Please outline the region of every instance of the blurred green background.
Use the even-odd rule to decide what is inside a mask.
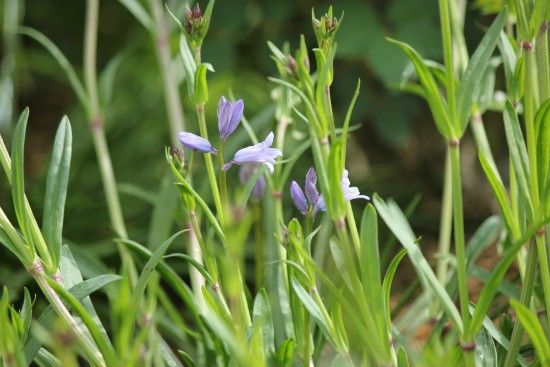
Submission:
[[[309,48],[313,48],[315,39],[311,27],[311,9],[322,15],[332,3],[336,14],[345,14],[337,36],[338,43],[333,90],[336,117],[342,118],[358,78],[362,79],[362,88],[351,123],[362,125],[353,135],[349,147],[348,167],[352,183],[369,195],[376,191],[385,196],[393,196],[403,207],[420,193],[421,201],[412,222],[429,246],[437,237],[444,154],[444,146],[424,102],[399,90],[399,82],[407,62],[400,50],[386,41],[386,35],[407,42],[427,58],[440,61],[441,51],[437,2],[432,0],[255,1],[251,0],[218,0],[215,5],[211,27],[203,48],[203,60],[212,63],[217,72],[209,74],[211,97],[207,112],[210,126],[214,132],[216,99],[230,91],[246,101],[245,115],[250,119],[272,106],[271,91],[273,86],[266,78],[277,73],[266,44],[268,40],[281,47],[288,40],[291,51],[296,48],[300,34],[304,34]],[[2,0],[2,81],[0,92],[2,134],[9,140],[10,126],[24,107],[29,106],[31,111],[26,155],[27,191],[35,211],[40,212],[44,193],[44,183],[54,131],[62,115],[67,113],[73,125],[74,147],[64,233],[68,239],[84,245],[106,240],[112,235],[93,148],[84,115],[63,73],[54,59],[36,41],[5,31],[16,19],[13,8],[19,13],[19,23],[40,30],[60,48],[80,74],[82,62],[83,30],[86,1],[79,0]],[[117,0],[102,0],[99,14],[98,57],[98,72],[116,67],[111,91],[105,91],[107,136],[117,179],[121,187],[121,199],[131,238],[145,241],[152,205],[128,192],[142,190],[146,195],[156,192],[165,173],[164,147],[170,143],[167,119],[153,38]],[[492,211],[487,186],[483,183],[472,141],[468,136],[464,143],[464,185],[467,228],[472,229]],[[483,32],[483,26],[491,21],[473,3],[468,5],[466,34],[468,45],[476,45]],[[500,122],[489,114],[486,125],[494,150],[502,151]],[[183,83],[180,87],[188,126],[196,126],[194,114]],[[4,209],[12,208],[4,178],[1,182],[1,204]],[[173,23],[171,43],[174,59],[178,61],[178,33]],[[305,165],[295,168],[296,180],[303,181]],[[183,1],[168,1],[169,8],[181,8]]]

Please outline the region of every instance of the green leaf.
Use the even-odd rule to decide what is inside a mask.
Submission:
[[[58,283],[54,280],[50,278],[46,278],[47,281],[51,288],[53,288],[63,301],[66,302],[73,312],[80,317],[90,333],[94,341],[97,345],[105,362],[109,366],[118,364],[118,358],[110,341],[107,335],[103,333],[94,320],[93,317],[80,302],[78,298],[66,290]]]
[[[404,43],[391,39],[387,39],[401,48],[406,54],[414,66],[420,82],[424,89],[427,102],[433,115],[436,126],[439,132],[446,138],[451,138],[453,134],[453,129],[450,123],[447,112],[446,104],[441,94],[438,86],[429,68],[419,54],[410,46]]]
[[[462,332],[463,324],[458,311],[454,303],[445,290],[437,278],[426,259],[425,259],[416,242],[415,237],[403,213],[395,203],[391,201],[387,205],[378,195],[374,195],[374,203],[376,208],[386,224],[406,250],[411,261],[416,271],[419,276],[425,290],[432,293],[439,301],[459,332]]]
[[[391,324],[386,324],[384,298],[379,296],[382,294],[382,285],[380,263],[378,233],[378,224],[376,210],[371,204],[368,204],[363,213],[360,230],[360,244],[361,244],[359,257],[360,261],[359,265],[361,273],[361,282],[365,289],[367,302],[378,328],[379,334],[385,335]]]
[[[400,263],[407,253],[407,249],[401,249],[398,253],[393,259],[389,265],[385,275],[382,286],[382,294],[384,305],[384,312],[386,320],[387,332],[390,336],[392,332],[391,310],[390,303],[391,289],[394,277]]]
[[[336,349],[337,344],[333,335],[332,334],[332,322],[325,313],[323,313],[320,307],[306,290],[302,286],[296,278],[292,276],[291,281],[292,287],[298,297],[304,306],[316,322],[327,339]]]
[[[105,274],[81,282],[70,288],[67,292],[73,295],[77,300],[81,300],[87,297],[92,293],[100,289],[110,283],[122,279],[119,275]],[[29,363],[34,360],[41,347],[41,342],[31,333],[30,337],[25,344],[24,351],[26,358]],[[55,314],[52,306],[48,306],[40,315],[37,320],[39,324],[46,325],[50,324],[54,320]]]
[[[170,237],[164,242],[152,253],[150,258],[145,265],[133,290],[132,299],[131,303],[132,307],[128,312],[129,317],[125,320],[128,333],[128,340],[130,343],[133,337],[133,333],[141,299],[153,272],[164,255],[169,246],[174,240],[174,239],[187,230],[183,230],[176,233]]]
[[[548,217],[545,221],[534,223],[525,231],[522,237],[513,242],[502,256],[499,262],[491,273],[490,277],[481,290],[475,309],[473,313],[469,328],[465,335],[466,339],[473,338],[483,325],[483,321],[492,304],[494,297],[498,291],[499,285],[511,264],[515,261],[517,253],[535,234],[540,227],[546,224]]]
[[[296,347],[296,343],[293,339],[289,338],[284,340],[281,344],[277,350],[276,357],[276,365],[279,367],[291,367],[293,359],[294,351]]]
[[[544,330],[535,313],[516,300],[512,299],[510,301],[511,306],[513,307],[520,322],[526,331],[530,338],[537,353],[541,366],[548,366],[550,363],[550,342],[545,334]]]
[[[457,89],[457,104],[458,122],[460,125],[456,127],[461,137],[468,123],[472,105],[477,94],[484,74],[494,50],[499,40],[500,34],[507,18],[505,8],[498,16],[488,30],[474,53],[470,59],[466,70],[462,76]]]
[[[180,37],[179,48],[183,63],[184,75],[188,92],[189,97],[193,97],[194,93],[194,86],[195,82],[194,78],[197,67],[193,56],[188,44],[187,39],[183,33]]]
[[[480,332],[476,337],[475,358],[475,366],[490,367],[497,366],[498,359],[496,347],[492,337],[483,327]]]
[[[271,311],[270,302],[266,291],[263,287],[256,296],[253,307],[253,327],[261,331],[264,346],[264,350],[269,356],[275,353],[273,321]]]
[[[397,366],[400,367],[409,367],[409,363],[407,354],[404,348],[403,347],[399,347],[397,354]]]
[[[59,264],[62,241],[62,234],[65,204],[71,159],[72,145],[72,134],[70,122],[65,115],[62,119],[56,134],[50,166],[47,176],[42,228],[43,235],[52,257],[54,268]]]
[[[498,174],[490,163],[482,150],[478,150],[478,155],[482,168],[487,178],[499,205],[504,221],[509,232],[514,237],[519,234],[519,226],[511,210],[511,205],[504,186]]]
[[[538,133],[537,140],[537,170],[540,190],[543,192],[549,187],[550,165],[550,99],[544,102],[540,107],[535,117],[535,129]]]
[[[26,216],[25,203],[24,162],[24,155],[26,128],[29,114],[29,110],[27,107],[22,113],[14,130],[11,154],[12,164],[11,187],[14,207],[17,219],[22,232],[28,244],[32,246],[33,242],[29,220],[31,219]]]
[[[531,206],[531,201],[529,191],[528,177],[530,175],[528,163],[529,161],[526,147],[517,115],[511,102],[507,101],[503,112],[505,132],[511,158],[523,199],[530,208]]]

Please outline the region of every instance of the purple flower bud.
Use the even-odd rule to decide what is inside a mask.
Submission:
[[[219,102],[217,111],[218,121],[218,128],[221,140],[224,141],[232,134],[237,127],[242,118],[244,107],[244,103],[242,99],[238,100],[234,102],[228,101],[222,96]]]
[[[241,166],[239,173],[240,183],[245,186],[255,173],[257,168],[257,165],[250,164],[246,164]],[[264,176],[260,175],[257,179],[254,185],[252,192],[252,196],[256,199],[260,199],[263,195],[265,191],[266,185],[266,180]]]
[[[210,153],[217,154],[217,150],[213,147],[210,142],[206,139],[189,132],[179,132],[178,138],[181,144],[186,148],[204,153]]]
[[[234,164],[242,165],[247,163],[264,164],[268,167],[271,174],[273,173],[274,167],[275,159],[283,155],[279,149],[271,148],[273,141],[275,135],[271,131],[264,141],[254,145],[241,149],[235,153],[234,158],[223,166],[223,170],[227,170]]]
[[[304,191],[305,189],[305,194],[309,203],[312,207],[316,206],[319,199],[319,194],[315,186],[312,182],[306,182],[305,184]]]
[[[317,178],[316,173],[313,167],[311,167],[308,171],[306,175],[305,188],[304,186],[306,196],[310,205],[314,207],[317,203],[319,196],[319,194],[316,188],[316,184]]]
[[[290,194],[293,202],[296,207],[302,214],[306,214],[308,210],[308,206],[307,203],[306,198],[302,190],[296,181],[292,181],[290,188]]]

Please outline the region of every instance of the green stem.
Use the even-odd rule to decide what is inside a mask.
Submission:
[[[211,154],[208,153],[203,154],[207,171],[210,187],[211,188],[218,219],[222,228],[224,228],[225,224],[223,207],[217,182],[213,163]],[[199,126],[200,133],[203,138],[208,139],[208,135],[205,116],[204,105],[197,105],[196,108],[198,118]]]
[[[219,173],[220,177],[220,190],[221,200],[223,207],[224,213],[229,213],[229,209],[230,207],[229,203],[229,199],[227,187],[227,177],[226,173],[223,169],[224,162],[223,153],[223,142],[220,142],[218,148],[218,152],[217,156]]]
[[[185,129],[185,121],[177,84],[177,78],[173,75],[175,74],[172,66],[172,60],[169,47],[169,33],[165,13],[160,0],[150,0],[151,9],[154,21],[154,38],[155,48],[159,64],[159,70],[162,78],[166,108],[168,114],[172,141],[175,145],[177,142],[177,137],[179,132]]]
[[[451,165],[452,187],[453,209],[454,237],[455,245],[459,294],[459,300],[462,320],[464,324],[464,331],[468,330],[470,321],[468,288],[467,279],[467,270],[465,246],[463,208],[462,189],[460,167],[460,144],[458,139],[449,141],[449,145]],[[473,353],[465,351],[465,357],[467,362]],[[469,342],[464,339],[463,342]]]
[[[113,228],[118,236],[122,238],[128,238],[124,222],[111,160],[103,126],[103,119],[99,104],[97,85],[96,68],[97,32],[99,4],[99,0],[88,0],[87,5],[85,33],[84,62],[85,85],[89,95],[90,101],[89,121],[94,145],[99,162],[99,166],[106,197],[109,214]]]
[[[457,120],[456,116],[457,112],[456,110],[455,81],[455,72],[454,68],[452,46],[453,48],[452,39],[450,16],[449,0],[439,0],[439,11],[441,26],[442,40],[443,44],[444,62],[446,70],[446,88],[448,106],[448,110],[450,114],[450,119],[453,130],[455,128],[454,124]]]
[[[65,320],[78,340],[84,352],[89,359],[91,363],[97,366],[106,366],[105,362],[100,352],[97,347],[86,334],[77,321],[70,313],[61,299],[47,281],[42,265],[39,259],[35,259],[32,265],[29,269],[29,272],[41,289],[51,305],[61,318]]]
[[[534,244],[529,245],[527,260],[526,271],[523,281],[523,285],[521,289],[520,302],[528,307],[530,306],[532,295],[534,290],[536,270],[537,252]],[[512,367],[517,365],[516,361],[523,336],[523,328],[520,322],[516,322],[514,326],[504,364],[503,367]]]
[[[256,289],[258,290],[264,286],[264,278],[265,256],[265,249],[263,237],[262,226],[262,214],[261,207],[258,202],[254,202],[252,205],[254,216],[254,234],[255,244],[254,248],[255,252],[255,273]]]
[[[440,228],[438,244],[438,251],[437,276],[441,284],[446,284],[448,276],[447,277],[448,263],[448,256],[450,252],[450,247],[452,227],[452,212],[453,208],[452,189],[452,179],[450,159],[450,152],[448,148],[445,162],[443,190],[440,224]]]
[[[117,236],[124,239],[128,238],[116,184],[111,158],[108,147],[104,130],[104,121],[99,102],[97,83],[96,61],[97,51],[97,37],[99,4],[99,0],[88,0],[87,5],[84,40],[84,78],[85,86],[89,96],[89,106],[86,108],[89,121],[89,125],[96,154],[98,161],[102,183],[105,194],[111,224]],[[130,276],[132,283],[135,283],[137,276],[133,261],[128,249],[123,245],[117,242],[117,247],[123,261],[128,267]]]

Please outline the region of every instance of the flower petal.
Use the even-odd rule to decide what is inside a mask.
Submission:
[[[290,194],[293,202],[296,207],[302,214],[306,214],[308,209],[307,202],[304,194],[302,190],[296,181],[292,181],[290,188]]]
[[[192,133],[186,132],[180,132],[178,135],[178,139],[183,146],[189,149],[205,153],[210,153],[217,154],[217,150],[214,148],[208,140]]]

